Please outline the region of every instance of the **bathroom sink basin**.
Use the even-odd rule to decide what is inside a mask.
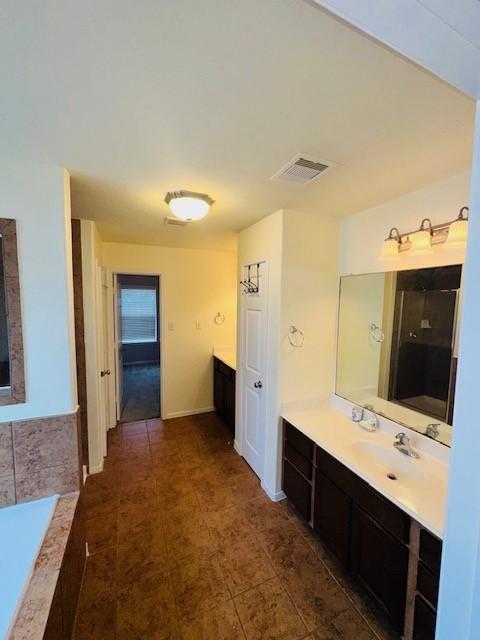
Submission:
[[[389,478],[392,482],[401,485],[406,488],[424,488],[427,483],[427,479],[426,475],[420,467],[418,461],[401,453],[392,447],[391,450],[377,443],[366,441],[355,441],[350,445],[352,452],[359,462],[367,465],[370,470],[379,473],[385,478]]]

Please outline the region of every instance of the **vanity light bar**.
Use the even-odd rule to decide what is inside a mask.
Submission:
[[[391,227],[389,234],[385,241],[390,247],[395,243],[397,252],[404,252],[414,248],[414,244],[413,237],[417,234],[422,234],[426,232],[429,234],[429,244],[434,245],[446,243],[449,235],[450,228],[456,223],[468,222],[468,216],[469,208],[465,206],[460,209],[458,216],[454,220],[436,225],[432,225],[431,221],[428,217],[423,219],[418,229],[408,232],[400,233],[397,227]],[[392,257],[392,250],[384,251],[385,257]],[[457,241],[451,245],[458,246],[463,243]]]

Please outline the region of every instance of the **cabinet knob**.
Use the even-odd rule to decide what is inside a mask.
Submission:
[[[254,387],[257,388],[262,388],[262,386],[263,386],[261,381],[258,381],[254,383]]]

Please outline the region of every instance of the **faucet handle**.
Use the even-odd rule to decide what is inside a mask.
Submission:
[[[404,432],[400,432],[396,434],[395,438],[399,444],[404,444],[407,438],[406,434]]]

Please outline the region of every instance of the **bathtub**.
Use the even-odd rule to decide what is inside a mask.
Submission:
[[[6,638],[14,621],[30,579],[40,548],[54,512],[58,496],[51,496],[42,499],[0,509],[0,640]]]

